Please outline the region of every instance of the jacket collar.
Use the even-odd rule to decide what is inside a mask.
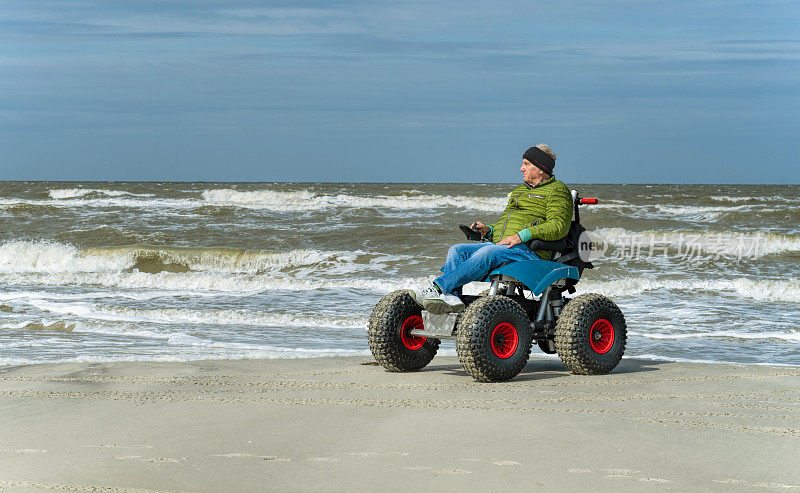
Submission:
[[[527,183],[528,182],[523,182],[525,186],[529,188],[530,189],[534,189],[538,187],[543,186],[552,182],[555,181],[555,176],[553,175],[552,174],[551,178],[537,184],[537,185],[533,186]]]

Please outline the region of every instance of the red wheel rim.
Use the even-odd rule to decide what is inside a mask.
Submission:
[[[418,315],[411,315],[402,324],[400,332],[401,341],[406,348],[410,350],[418,350],[424,345],[428,338],[412,335],[410,332],[415,329],[424,329],[422,317]]]
[[[516,328],[510,323],[506,322],[502,322],[493,329],[490,340],[491,349],[496,357],[504,359],[511,357],[515,352],[519,343],[519,338]]]
[[[599,354],[603,354],[609,351],[613,345],[615,337],[613,325],[607,319],[598,319],[593,324],[590,329],[589,337],[591,346],[594,351]]]

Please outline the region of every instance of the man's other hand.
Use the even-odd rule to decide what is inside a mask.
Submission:
[[[503,239],[499,242],[498,241],[497,245],[507,245],[508,248],[510,248],[521,243],[521,239],[518,234],[517,234],[510,236]]]
[[[491,230],[490,228],[483,223],[478,221],[471,224],[470,228],[481,233],[482,236],[486,236]]]

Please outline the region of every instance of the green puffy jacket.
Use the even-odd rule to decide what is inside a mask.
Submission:
[[[489,225],[493,230],[493,242],[497,243],[507,237],[517,234],[526,229],[530,232],[530,239],[539,239],[547,241],[554,241],[563,238],[569,230],[573,208],[570,190],[564,183],[552,177],[548,180],[533,186],[524,183],[518,186],[510,193],[507,206],[497,222]],[[552,252],[546,251],[534,251],[538,256],[546,260],[552,259]],[[528,236],[526,231],[519,235],[523,240]]]

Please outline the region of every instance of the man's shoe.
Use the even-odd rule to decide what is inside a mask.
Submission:
[[[423,307],[424,309],[433,314],[443,314],[463,311],[465,306],[459,297],[449,294],[437,293],[437,297],[432,297],[424,300]]]
[[[428,285],[418,289],[409,290],[409,293],[416,302],[426,310],[433,314],[440,314],[452,312],[461,312],[464,308],[464,304],[458,297],[453,295],[442,293],[436,284],[431,279],[436,277],[432,276],[428,280]]]
[[[420,307],[423,307],[426,299],[436,297],[440,295],[439,290],[433,284],[429,278],[428,285],[408,290],[409,294]]]

